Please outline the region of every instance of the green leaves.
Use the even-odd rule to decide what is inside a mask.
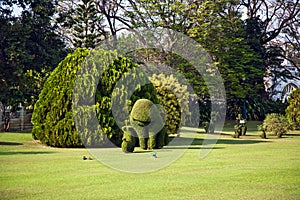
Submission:
[[[65,18],[65,29],[71,27],[70,34],[74,37],[70,37],[75,48],[81,47],[82,48],[89,48],[94,49],[101,40],[101,36],[103,39],[102,24],[103,17],[96,9],[96,4],[94,0],[81,0],[74,9],[74,13],[68,13],[68,18],[71,22],[69,24]],[[60,20],[64,21],[64,19]]]
[[[163,74],[158,75],[154,74],[150,79],[156,89],[158,99],[160,103],[164,108],[166,113],[166,126],[168,134],[177,134],[180,127],[184,125],[186,121],[190,114],[189,107],[188,103],[190,95],[188,91],[186,86],[181,85],[177,79],[173,75],[167,76]]]
[[[297,129],[300,129],[300,88],[297,88],[297,89],[293,91],[288,99],[288,104],[289,104],[285,112],[288,119],[295,124]]]
[[[52,24],[51,20],[54,14],[54,3],[50,1],[41,0],[43,1],[7,1],[3,5],[5,10],[5,5],[9,6],[7,14],[0,12],[0,67],[1,70],[0,75],[0,101],[6,104],[6,103],[14,105],[20,102],[26,105],[33,105],[36,100],[48,73],[55,68],[62,58],[65,57],[66,53],[65,47],[55,31],[54,24]],[[16,13],[12,12],[11,7],[22,7],[23,9],[21,14],[17,16],[12,16]]]
[[[91,52],[86,49],[77,49],[74,53],[67,56],[50,75],[46,82],[37,102],[35,106],[32,118],[32,122],[34,126],[32,133],[34,138],[41,140],[41,142],[51,146],[64,147],[73,147],[85,145],[90,146],[98,146],[104,144],[109,139],[114,143],[119,146],[121,145],[123,133],[121,129],[129,119],[129,113],[134,103],[141,98],[147,98],[156,103],[158,102],[154,87],[150,84],[145,84],[150,82],[142,70],[128,59],[121,57],[114,51],[96,50]],[[73,115],[76,115],[77,122],[77,131],[75,127]],[[113,105],[117,111],[117,116],[113,114]],[[76,107],[76,113],[72,108]],[[98,87],[94,84],[99,82]],[[93,116],[97,117],[96,122]],[[116,116],[119,123],[116,123]],[[74,94],[74,86],[76,90]]]
[[[34,111],[32,117],[32,122],[34,126],[32,132],[34,138],[39,140],[43,143],[51,146],[64,147],[76,147],[82,145],[74,125],[73,114],[71,108],[72,103],[73,85],[76,75],[78,69],[81,65],[84,59],[89,53],[89,51],[85,49],[77,49],[74,53],[67,56],[50,75],[45,83],[38,100],[34,106]]]
[[[292,125],[284,115],[279,114],[275,113],[273,113],[266,115],[266,118],[264,119],[263,124],[258,128],[262,130],[262,131],[269,132],[270,132],[274,134],[278,137],[280,138],[281,137],[289,131],[293,129]]]

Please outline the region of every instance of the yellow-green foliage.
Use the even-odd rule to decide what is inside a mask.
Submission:
[[[295,125],[296,129],[300,129],[300,88],[298,88],[292,92],[288,100],[288,104],[289,104],[286,110],[286,115],[288,119],[292,121]]]
[[[177,79],[173,75],[167,76],[163,74],[158,75],[154,74],[150,79],[156,89],[157,96],[161,105],[163,106],[166,112],[166,126],[168,134],[176,134],[180,126],[185,125],[187,117],[190,113],[188,103],[189,97],[189,93],[186,86],[181,85]]]
[[[81,146],[82,144],[74,125],[73,114],[71,109],[73,85],[76,74],[79,67],[89,53],[89,51],[85,49],[78,49],[73,54],[69,54],[50,75],[45,84],[34,107],[34,111],[32,117],[32,122],[34,126],[32,132],[34,138],[39,140],[43,143],[51,146],[72,147]]]
[[[288,131],[293,129],[292,125],[291,124],[285,116],[280,114],[274,113],[270,113],[272,114],[267,114],[265,119],[264,119],[263,123],[259,128],[260,130],[274,134],[278,137],[282,137],[282,135],[286,134]]]

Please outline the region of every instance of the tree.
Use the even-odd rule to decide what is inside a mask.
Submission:
[[[83,1],[79,4],[78,4],[75,10],[75,16],[73,20],[74,20],[73,31],[75,37],[74,40],[74,46],[76,47],[95,48],[101,39],[101,33],[98,28],[98,23],[102,22],[101,16],[97,15],[96,6],[94,1],[92,0],[81,0]]]
[[[298,21],[300,10],[299,11],[300,1],[298,0],[287,0],[289,1],[283,0],[274,1],[266,0],[241,0],[240,6],[246,8],[247,12],[247,19],[260,19],[263,25],[263,29],[260,36],[261,44],[267,44],[271,41],[281,36],[281,34],[286,28],[291,27],[295,27]]]
[[[27,105],[31,105],[35,102],[43,84],[43,79],[54,67],[66,53],[66,50],[64,45],[56,33],[54,32],[55,28],[51,21],[54,14],[54,4],[50,1],[17,1],[7,0],[1,2],[1,12],[0,17],[1,23],[0,27],[1,31],[0,48],[0,62],[1,68],[0,79],[1,83],[0,94],[0,101],[5,104],[14,106],[21,102]],[[16,16],[12,9],[13,6],[18,6],[21,10],[21,14]]]
[[[199,42],[208,51],[219,70],[224,80],[224,84],[226,89],[227,107],[227,117],[234,119],[236,118],[237,114],[242,112],[244,102],[249,99],[253,99],[257,96],[263,95],[264,91],[263,79],[264,71],[260,66],[262,61],[256,52],[252,50],[245,39],[244,40],[246,34],[243,27],[243,22],[241,19],[242,13],[240,13],[238,9],[239,1],[208,1],[202,4],[194,15],[195,25],[190,29],[189,34]],[[248,112],[250,118],[252,114]]]
[[[74,147],[82,145],[81,141],[75,128],[72,110],[71,111],[73,85],[77,71],[80,66],[89,52],[88,50],[83,50],[79,49],[72,54],[69,54],[51,73],[47,79],[37,101],[34,106],[34,111],[31,120],[34,126],[32,132],[33,138],[39,140],[43,143],[52,146],[69,147],[73,146]]]
[[[128,0],[127,4],[130,4],[127,7],[121,6],[126,14],[125,17],[131,24],[130,28],[144,27],[148,28],[155,27],[159,27],[168,28],[186,34],[193,23],[191,23],[193,13],[199,8],[200,2],[194,1],[178,1],[168,0],[164,1],[154,0],[145,1],[141,0],[136,1]]]
[[[82,48],[95,48],[104,37],[105,32],[103,28],[103,18],[102,14],[99,14],[97,8],[96,1],[92,0],[84,0],[76,1],[70,0],[72,1],[61,1],[57,9],[59,12],[59,17],[56,18],[56,22],[59,24],[61,33],[71,44],[75,48],[81,47]]]
[[[112,44],[105,43],[108,45],[108,48],[115,49],[117,48],[117,33],[121,31],[121,30],[125,28],[117,24],[121,24],[120,21],[122,21],[122,23],[126,23],[126,20],[121,17],[122,13],[122,10],[120,13],[121,7],[121,5],[124,0],[100,0],[95,2],[97,11],[98,12],[102,14],[106,25],[105,28],[103,25],[103,29],[105,29],[104,34],[106,41],[110,40],[111,41],[112,39]]]
[[[286,59],[290,61],[296,68],[298,63],[297,56],[299,53],[299,32],[300,2],[299,0],[288,0],[290,1],[282,0],[275,1],[265,0],[241,0],[239,8],[248,10],[246,13],[245,26],[247,34],[246,40],[253,50],[259,54],[263,61],[263,65],[266,75],[274,76],[275,80],[277,76],[289,78],[293,76],[287,68],[288,67],[283,65],[283,60]]]
[[[151,83],[155,86],[158,99],[165,110],[166,118],[166,125],[168,134],[177,134],[180,127],[186,125],[186,122],[191,113],[190,112],[188,103],[190,96],[186,86],[181,85],[179,81],[172,75],[166,76],[163,74],[154,74],[150,77]]]
[[[117,49],[117,33],[125,28],[121,25],[128,21],[122,17],[127,13],[122,12],[121,5],[123,5],[124,0],[82,0],[78,1],[72,0],[61,0],[57,9],[59,13],[59,17],[55,20],[59,25],[59,30],[61,34],[65,39],[67,43],[74,47],[82,47],[95,48],[99,43],[99,41],[104,40],[107,42],[108,48],[113,49]],[[83,38],[90,38],[87,40]],[[90,44],[83,44],[87,42]],[[88,42],[89,39],[92,42]],[[110,43],[107,41],[113,41]]]

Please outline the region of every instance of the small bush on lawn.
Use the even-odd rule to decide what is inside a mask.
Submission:
[[[292,125],[291,124],[287,118],[283,115],[275,113],[271,113],[271,114],[266,115],[266,117],[263,122],[263,124],[258,128],[262,131],[268,132],[273,134],[280,138],[281,137],[287,133],[289,131],[293,129]]]

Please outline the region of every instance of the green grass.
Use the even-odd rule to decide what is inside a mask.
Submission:
[[[296,131],[279,139],[274,137],[264,140],[258,137],[259,133],[255,128],[256,123],[250,124],[248,136],[244,136],[239,139],[235,139],[226,134],[233,133],[232,123],[225,124],[224,133],[220,138],[212,151],[203,159],[199,159],[199,150],[203,148],[202,143],[205,134],[199,134],[190,147],[180,158],[170,165],[156,172],[137,174],[120,172],[107,167],[96,160],[82,160],[82,155],[91,156],[86,149],[63,149],[47,147],[32,140],[30,133],[0,133],[0,199],[110,199],[196,199],[300,199],[300,133]]]

